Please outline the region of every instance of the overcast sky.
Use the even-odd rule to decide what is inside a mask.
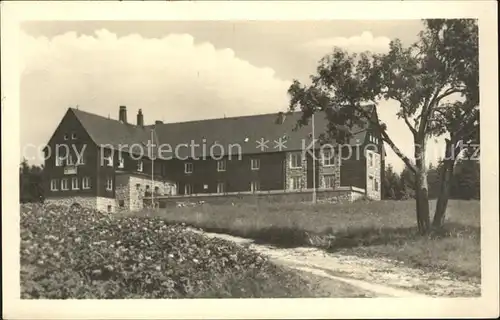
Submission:
[[[117,119],[119,105],[127,105],[129,121],[134,121],[138,109],[142,108],[146,124],[160,120],[170,122],[274,112],[287,109],[288,103],[287,89],[293,79],[306,80],[315,70],[318,60],[336,46],[355,52],[367,50],[382,52],[387,51],[390,39],[400,38],[404,43],[412,43],[423,26],[419,20],[391,21],[335,21],[318,22],[233,22],[225,21],[195,22],[32,22],[23,24],[21,41],[23,58],[21,82],[21,119],[35,119],[21,123],[21,145],[31,144],[45,145],[69,106]],[[411,136],[404,124],[395,117],[396,104],[390,101],[380,103],[378,111],[382,120],[388,124],[388,130],[399,147],[410,156],[412,152]],[[442,154],[442,146],[431,140],[427,158],[434,160]],[[389,149],[388,160],[398,170],[402,169],[403,163]],[[35,156],[34,151],[26,156]]]

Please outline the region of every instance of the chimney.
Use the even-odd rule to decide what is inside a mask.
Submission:
[[[144,126],[144,118],[142,113],[142,109],[139,109],[137,116],[137,126]]]
[[[126,106],[120,106],[119,111],[119,121],[123,123],[127,123],[127,115]]]
[[[163,124],[163,121],[157,120],[155,122],[156,125],[160,125]]]

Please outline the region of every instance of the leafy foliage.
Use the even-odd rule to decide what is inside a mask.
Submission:
[[[446,150],[454,148],[459,141],[468,142],[478,137],[479,125],[479,79],[478,34],[477,21],[472,19],[429,19],[423,21],[425,27],[413,44],[406,46],[398,39],[390,41],[389,52],[381,54],[375,54],[368,52],[357,54],[336,48],[320,60],[315,74],[311,76],[311,84],[304,85],[295,79],[288,91],[290,98],[290,110],[299,109],[304,113],[298,125],[304,125],[314,113],[321,111],[325,113],[329,123],[327,130],[331,139],[343,144],[351,135],[350,129],[355,125],[366,121],[371,122],[373,128],[380,133],[383,141],[398,155],[414,178],[417,218],[417,223],[420,233],[425,234],[430,231],[430,221],[426,159],[425,159],[427,139],[433,136],[449,135]],[[378,105],[381,100],[390,100],[400,103],[396,115],[402,119],[412,134],[414,151],[413,158],[401,152],[387,131],[387,125],[379,121],[366,109],[367,105]],[[446,191],[436,209],[435,226],[439,227],[446,208]],[[449,164],[442,174],[448,177],[451,169]],[[443,186],[448,186],[448,179],[443,179]]]
[[[19,173],[20,177],[20,199],[21,203],[34,202],[39,202],[43,201],[44,197],[43,180],[43,166],[38,166],[34,165],[30,166],[26,160],[23,160],[20,165]]]
[[[452,199],[460,199],[465,200],[476,199],[480,199],[480,165],[479,161],[473,160],[466,158],[459,160],[454,168],[451,180],[451,188],[449,197]],[[400,200],[414,198],[415,194],[414,185],[414,180],[407,167],[399,174],[394,171],[391,165],[385,168],[383,195],[383,199]],[[429,199],[435,199],[440,196],[441,172],[443,161],[440,161],[437,166],[430,165],[428,171]]]
[[[88,210],[75,213],[63,208],[32,205],[22,205],[21,210],[21,278],[22,298],[68,299],[175,298],[216,297],[274,297],[311,296],[313,291],[312,286],[294,273],[284,271],[254,252],[227,241],[211,239],[190,231],[180,225],[170,225],[161,218],[141,217],[117,217]]]

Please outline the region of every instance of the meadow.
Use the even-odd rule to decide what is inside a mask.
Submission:
[[[410,201],[388,201],[370,202],[362,201],[348,204],[263,204],[207,205],[115,214],[107,214],[85,209],[76,213],[61,207],[27,204],[21,205],[21,298],[26,299],[215,298],[316,297],[363,297],[369,294],[344,283],[297,272],[274,264],[265,256],[230,241],[207,237],[192,231],[188,227],[253,239],[257,242],[283,247],[317,247],[328,251],[351,255],[392,258],[412,267],[446,271],[450,276],[480,283],[480,210],[478,201],[451,201],[448,210],[445,233],[423,237],[418,234],[415,225],[414,203]]]
[[[328,251],[372,257],[384,257],[400,261],[409,266],[425,269],[442,270],[450,273],[458,278],[464,278],[470,281],[480,282],[481,273],[480,240],[480,202],[476,201],[451,200],[448,207],[444,232],[427,236],[420,236],[416,229],[415,204],[413,200],[406,201],[361,201],[343,204],[264,204],[204,205],[128,213],[134,216],[156,216],[170,223],[181,223],[211,232],[223,233],[251,239],[258,243],[265,243],[283,247],[309,246],[322,248]],[[431,211],[436,203],[431,201]]]

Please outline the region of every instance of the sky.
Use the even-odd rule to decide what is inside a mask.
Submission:
[[[146,22],[106,21],[25,22],[22,26],[21,39],[22,53],[21,88],[21,120],[21,147],[28,145],[45,146],[68,108],[73,107],[117,119],[120,104],[127,106],[129,121],[134,121],[138,109],[142,108],[146,124],[158,120],[173,122],[286,111],[289,101],[287,90],[293,80],[305,81],[315,72],[318,60],[337,46],[352,52],[366,51],[385,52],[391,40],[398,38],[405,44],[413,43],[423,26],[420,20],[394,20],[378,21],[332,20],[328,21],[193,21]],[[388,125],[388,132],[398,147],[407,155],[412,155],[412,137],[404,122],[396,118],[397,103],[393,101],[381,101],[378,107],[379,118]],[[442,141],[431,140],[426,157],[434,162],[443,154]],[[404,165],[388,147],[387,162],[400,172]],[[41,155],[30,149],[23,154],[32,163],[41,163]]]

